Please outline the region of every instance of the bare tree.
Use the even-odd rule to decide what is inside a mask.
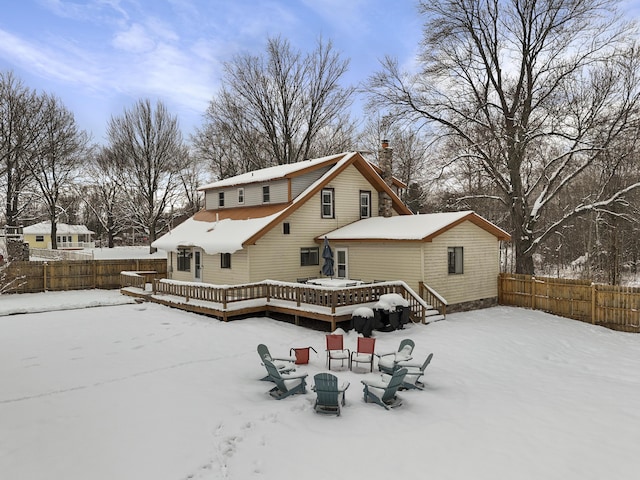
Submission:
[[[187,155],[185,164],[179,173],[179,183],[180,187],[179,191],[184,199],[181,203],[177,212],[173,209],[176,206],[172,206],[172,218],[181,215],[191,216],[200,210],[203,206],[204,199],[202,194],[198,191],[198,187],[205,182],[204,174],[205,170],[204,166],[193,155]]]
[[[71,190],[82,161],[87,155],[89,138],[86,132],[79,130],[72,113],[64,107],[59,99],[50,95],[44,95],[44,101],[40,114],[42,118],[42,129],[38,138],[36,154],[31,156],[27,162],[28,167],[39,190],[42,202],[46,209],[48,217],[51,223],[51,234],[52,248],[57,249],[57,228],[58,218],[61,211],[60,199]]]
[[[610,193],[604,184],[589,197],[567,198],[570,203],[557,218],[548,218],[544,227],[539,220],[550,212],[549,206],[607,152],[614,151],[623,157],[636,150],[638,137],[639,61],[635,27],[620,20],[615,11],[617,0],[432,0],[419,2],[419,7],[426,20],[420,61],[421,73],[416,75],[404,74],[393,59],[387,58],[380,73],[369,79],[373,104],[387,108],[409,120],[428,124],[437,129],[442,139],[454,139],[457,149],[450,159],[453,164],[461,160],[475,164],[492,182],[498,200],[508,212],[516,254],[516,272],[534,273],[533,255],[540,244],[565,224],[589,211],[610,210],[640,184],[632,180]]]
[[[436,186],[434,181],[426,182],[427,178],[433,179],[438,173],[433,170],[433,166],[429,161],[428,149],[429,143],[423,134],[400,121],[395,121],[391,118],[377,115],[373,115],[366,124],[361,136],[361,140],[366,150],[372,152],[374,158],[378,162],[378,154],[382,138],[388,140],[393,151],[393,175],[407,185],[402,198],[406,204],[409,199],[411,211],[418,212],[426,211],[427,196],[436,194]]]
[[[41,130],[41,117],[42,98],[34,91],[28,88],[10,72],[0,72],[0,170],[2,191],[2,196],[5,202],[4,214],[5,225],[12,227],[19,227],[21,216],[24,210],[31,204],[30,200],[34,190],[29,187],[32,180],[27,163],[36,152],[36,146]],[[21,250],[22,245],[18,244],[15,249]],[[7,244],[7,250],[12,250],[11,246]]]
[[[187,156],[187,150],[184,144],[176,116],[171,116],[162,102],[158,101],[154,109],[149,99],[139,100],[130,110],[126,109],[121,117],[112,117],[108,124],[107,133],[110,143],[109,147],[118,162],[127,193],[125,197],[126,205],[138,227],[147,234],[151,254],[157,250],[150,246],[166,223],[166,209],[174,202],[179,174]]]
[[[113,248],[115,244],[115,239],[131,222],[123,206],[125,202],[125,187],[122,176],[121,166],[112,150],[106,147],[101,147],[89,158],[86,167],[86,176],[84,184],[82,197],[86,207],[91,213],[91,217],[96,221],[100,231],[106,234],[108,248]]]
[[[224,159],[224,167],[215,168],[223,176],[273,165],[298,162],[321,150],[319,141],[332,136],[331,132],[344,132],[346,112],[351,103],[355,89],[351,87],[342,87],[339,82],[347,70],[349,61],[341,59],[331,42],[318,41],[314,51],[305,55],[291,47],[289,42],[280,38],[270,38],[267,43],[266,54],[259,56],[247,54],[237,56],[226,65],[221,90],[211,102],[205,116],[205,125],[194,135],[194,143],[201,157],[209,158],[214,165]],[[229,162],[244,162],[238,170],[228,166]],[[218,147],[223,147],[228,150],[222,153]],[[222,143],[221,138],[226,139],[229,145]]]

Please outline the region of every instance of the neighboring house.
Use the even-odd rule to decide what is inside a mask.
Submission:
[[[63,223],[56,223],[56,236],[58,249],[72,249],[93,248],[95,244],[92,238],[93,232],[83,225],[71,225]],[[30,248],[48,249],[52,248],[51,228],[51,222],[46,221],[23,228],[23,234],[24,242],[28,243]]]
[[[381,168],[373,166],[358,151],[259,170],[209,184],[200,188],[205,194],[205,209],[154,242],[153,246],[167,251],[169,277],[175,280],[200,281],[216,284],[243,284],[267,279],[294,282],[298,279],[321,276],[323,238],[328,236],[334,254],[335,276],[367,280],[404,280],[418,292],[420,280],[425,282],[451,303],[446,296],[451,295],[455,303],[472,301],[497,296],[497,276],[499,272],[499,241],[509,239],[508,234],[472,212],[438,215],[437,229],[427,227],[429,215],[413,215],[400,199],[401,190],[407,187],[391,176],[391,150],[383,145],[380,155]],[[448,273],[447,258],[455,264],[462,262],[463,272]],[[372,234],[369,239],[355,234],[361,227]],[[448,247],[453,248],[453,256],[449,256]]]

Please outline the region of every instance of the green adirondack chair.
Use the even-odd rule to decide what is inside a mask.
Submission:
[[[420,380],[423,375],[425,370],[430,363],[433,357],[433,353],[430,353],[422,364],[404,362],[400,362],[400,367],[407,368],[407,373],[401,387],[408,389],[415,389],[424,390],[424,383]]]
[[[392,375],[399,367],[398,362],[406,361],[411,358],[411,355],[415,346],[415,342],[410,339],[403,339],[400,343],[397,351],[380,354],[376,354],[379,358],[378,365],[380,371],[387,374]]]
[[[279,372],[283,373],[287,373],[295,371],[295,357],[272,357],[267,346],[263,344],[259,344],[257,347],[257,351],[263,364],[265,359],[271,361],[275,366]],[[265,377],[261,378],[262,381],[273,381],[268,373]]]
[[[269,393],[275,399],[280,400],[296,393],[306,393],[306,378],[308,374],[304,373],[295,374],[293,373],[281,373],[270,360],[264,359],[263,361],[268,373],[270,380],[276,384],[275,387],[270,390]]]
[[[317,396],[314,409],[317,413],[330,414],[334,414],[340,417],[341,411],[341,406],[345,406],[345,392],[350,384],[346,382],[339,387],[337,377],[329,373],[319,373],[314,376],[314,386],[311,388],[316,392]]]
[[[383,407],[388,410],[402,405],[402,400],[396,394],[397,390],[401,387],[407,372],[407,368],[400,368],[393,373],[388,381],[381,379],[364,380],[360,381],[364,384],[364,398],[365,402],[371,401]]]

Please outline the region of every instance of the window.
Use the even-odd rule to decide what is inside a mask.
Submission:
[[[290,234],[290,223],[286,222],[284,222],[283,225],[283,234],[288,235]]]
[[[224,269],[230,269],[231,267],[231,254],[229,253],[222,253],[220,254],[221,260],[221,268]]]
[[[371,191],[360,191],[360,218],[369,218],[371,215]]]
[[[244,188],[238,188],[237,192],[238,198],[238,204],[244,204]]]
[[[191,254],[189,250],[185,249],[179,249],[177,255],[177,270],[186,272],[190,271],[190,264]]]
[[[269,203],[270,201],[270,188],[267,184],[267,186],[263,186],[262,189],[263,203]]]
[[[225,203],[225,196],[224,192],[219,192],[219,207],[224,207]]]
[[[300,262],[301,266],[319,265],[319,247],[313,247],[309,248],[300,248]]]
[[[321,213],[322,218],[334,218],[334,189],[323,189],[321,193]]]
[[[463,274],[463,247],[448,247],[448,274]]]
[[[36,235],[35,240],[37,242],[44,242],[44,235]]]

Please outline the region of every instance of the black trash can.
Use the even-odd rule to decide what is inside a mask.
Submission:
[[[404,325],[408,324],[410,320],[410,307],[408,306],[399,306],[396,308],[400,310],[400,328],[404,328]]]
[[[389,323],[392,331],[393,330],[400,329],[401,327],[401,310],[397,307],[388,312]]]
[[[390,312],[383,308],[374,308],[374,328],[379,331],[389,332],[394,329],[390,324]]]

